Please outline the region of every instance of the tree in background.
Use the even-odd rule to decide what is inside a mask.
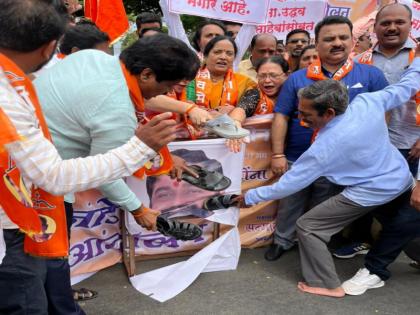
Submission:
[[[132,13],[136,15],[142,12],[151,12],[156,13],[162,15],[162,13],[160,9],[159,2],[158,0],[123,0],[127,13]]]
[[[128,15],[136,16],[142,12],[152,12],[157,14],[162,15],[162,12],[159,4],[159,0],[123,0],[126,11]],[[187,34],[191,34],[195,29],[196,25],[203,19],[202,17],[185,15],[181,15],[181,19]]]

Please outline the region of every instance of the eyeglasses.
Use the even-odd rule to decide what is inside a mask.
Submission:
[[[288,43],[297,44],[299,42],[301,42],[303,44],[308,44],[309,42],[309,40],[303,39],[292,39],[288,41]]]
[[[257,78],[259,81],[263,81],[267,79],[268,77],[271,80],[277,80],[286,75],[285,74],[285,73],[280,74],[276,73],[266,73],[262,74],[257,74]]]

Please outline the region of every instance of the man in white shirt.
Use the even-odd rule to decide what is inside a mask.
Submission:
[[[3,154],[7,153],[11,168],[20,170],[20,190],[31,191],[32,184],[52,194],[61,195],[71,192],[92,188],[131,174],[156,155],[156,151],[175,139],[176,121],[168,120],[171,115],[167,113],[157,116],[147,124],[137,128],[136,133],[126,144],[105,154],[65,161],[61,159],[55,148],[41,129],[43,117],[42,112],[36,111],[32,100],[36,100],[33,88],[26,74],[36,71],[50,59],[55,50],[57,41],[63,32],[66,22],[53,6],[46,1],[24,0],[2,0],[0,14],[0,106],[2,117],[19,136],[19,140],[4,141],[6,131],[3,125],[0,131]],[[3,209],[0,210],[0,226],[4,235],[6,250],[0,269],[0,314],[11,314],[15,312],[29,314],[48,314],[48,306],[43,284],[46,272],[44,259],[34,257],[24,252],[23,244],[25,236],[3,211],[4,207],[2,202]],[[13,72],[3,72],[7,68],[13,68]],[[16,87],[15,82],[25,82]],[[157,214],[153,213],[154,220]]]

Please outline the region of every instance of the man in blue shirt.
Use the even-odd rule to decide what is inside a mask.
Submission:
[[[392,84],[398,82],[401,76],[413,60],[413,54],[416,44],[409,36],[411,29],[412,12],[410,8],[404,4],[398,3],[393,3],[381,8],[376,15],[374,28],[378,41],[374,47],[354,59],[362,63],[370,63],[382,70],[388,81]],[[395,146],[406,159],[410,170],[414,177],[419,177],[418,168],[420,153],[420,126],[416,124],[417,106],[415,99],[410,99],[405,105],[393,109],[389,113],[388,129],[391,143]],[[365,267],[360,269],[353,278],[343,283],[346,294],[357,295],[362,294],[373,285],[383,285],[390,276],[390,272],[386,268],[388,261],[394,261],[394,257],[389,255],[389,250],[393,245],[388,243],[386,238],[381,238],[367,255],[364,262]],[[407,245],[406,254],[414,260],[418,260],[420,256],[420,238]],[[349,249],[343,248],[338,251],[344,253]],[[357,229],[357,235],[364,234],[361,230]],[[370,232],[370,225],[365,228]],[[337,257],[337,250],[334,254]]]
[[[410,206],[410,192],[414,182],[405,159],[390,142],[384,117],[386,112],[407,102],[420,88],[420,59],[415,57],[414,62],[398,83],[390,86],[381,91],[359,95],[348,105],[348,91],[342,84],[334,80],[319,81],[299,91],[299,118],[311,128],[319,130],[318,136],[309,149],[304,152],[295,163],[292,169],[284,174],[278,182],[272,185],[249,190],[244,197],[244,205],[253,205],[265,201],[280,199],[307,187],[319,177],[324,176],[333,183],[347,187],[341,193],[332,197],[310,210],[297,221],[297,230],[303,276],[306,282],[300,282],[297,287],[302,291],[314,294],[336,297],[344,296],[345,292],[336,273],[332,257],[328,250],[327,245],[331,237],[357,218],[377,208],[381,215],[383,229],[381,237],[392,239],[392,246],[388,249],[396,258],[407,242],[420,234],[420,213]],[[413,195],[413,205],[418,206],[418,195],[420,188],[415,188]],[[417,47],[415,56],[420,57],[420,47]]]
[[[298,91],[318,80],[329,78],[341,81],[347,87],[350,101],[357,95],[361,93],[378,91],[387,86],[387,82],[382,72],[378,69],[372,66],[357,64],[348,59],[353,45],[352,34],[352,22],[346,18],[339,16],[328,16],[318,23],[315,29],[315,38],[320,60],[316,66],[312,65],[306,69],[302,69],[292,74],[283,86],[277,101],[271,135],[273,152],[271,166],[274,173],[281,175],[285,173],[288,168],[293,168],[293,163],[310,147],[313,134],[313,130],[303,126],[298,118]],[[331,184],[324,178],[320,178],[310,186],[290,196],[281,203],[278,211],[276,227],[273,243],[265,255],[266,260],[275,260],[294,245],[296,220],[302,215],[308,206],[313,207],[338,192],[340,188]]]

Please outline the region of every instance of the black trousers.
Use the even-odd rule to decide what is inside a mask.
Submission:
[[[16,229],[3,230],[6,247],[6,254],[0,267],[0,314],[15,315],[44,315],[48,314],[48,302],[44,287],[47,272],[45,260],[40,258],[36,258],[25,254],[23,249],[24,235]]]
[[[420,237],[418,237],[410,242],[405,248],[404,251],[409,258],[415,261],[420,262]]]
[[[373,212],[374,216],[379,220],[383,228],[381,232],[380,237],[365,257],[365,267],[372,273],[377,274],[382,280],[386,280],[392,275],[387,268],[399,255],[405,247],[405,246],[418,237],[420,237],[420,213],[410,205],[411,190],[410,189],[392,201],[380,207]]]

